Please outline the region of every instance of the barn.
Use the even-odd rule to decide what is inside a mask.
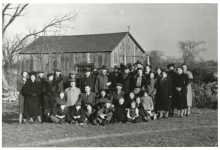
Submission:
[[[26,47],[19,53],[18,61],[20,65],[19,72],[23,70],[32,71],[32,70],[36,71],[42,69],[47,73],[52,71],[56,67],[62,68],[62,74],[66,75],[72,70],[82,72],[84,67],[88,67],[92,68],[96,67],[98,68],[102,66],[102,65],[106,65],[108,69],[112,69],[116,64],[118,65],[121,63],[135,63],[139,58],[143,63],[143,57],[145,52],[143,49],[129,32],[120,32],[118,33],[92,34],[88,35],[76,35],[54,36],[41,36],[39,37]]]

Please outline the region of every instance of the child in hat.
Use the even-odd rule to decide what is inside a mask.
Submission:
[[[77,103],[76,102],[75,107],[74,106],[71,112],[70,111],[70,116],[72,120],[71,121],[70,123],[72,124],[79,123],[81,125],[83,125],[84,120],[86,119],[84,110],[83,109],[79,103]],[[69,118],[68,120],[70,121]]]

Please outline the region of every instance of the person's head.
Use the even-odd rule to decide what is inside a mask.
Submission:
[[[162,77],[165,78],[166,78],[168,74],[167,71],[163,70],[162,73]]]
[[[60,105],[60,108],[63,109],[65,108],[65,105]]]
[[[167,68],[170,70],[174,70],[175,68],[175,64],[173,63],[169,64],[168,63]]]
[[[104,89],[103,88],[100,92],[101,96],[104,97],[105,97],[106,93],[106,90]]]
[[[115,66],[114,68],[114,72],[117,73],[119,72],[119,66]]]
[[[111,106],[111,101],[109,100],[108,99],[105,105],[107,109],[108,108]]]
[[[85,76],[88,77],[89,77],[91,73],[91,69],[88,67],[86,67],[84,71],[85,72]]]
[[[88,93],[89,93],[91,89],[90,86],[86,85],[88,86],[85,86],[85,92]]]
[[[143,65],[138,59],[136,63],[137,68],[143,68]]]
[[[150,65],[146,65],[145,67],[145,71],[147,72],[151,72],[150,71],[152,67]]]
[[[182,64],[181,67],[183,70],[183,71],[187,71],[188,69],[188,65],[184,64]]]
[[[44,74],[44,71],[40,70],[39,72],[38,70],[38,76],[41,78],[43,78]]]
[[[140,77],[143,73],[143,69],[142,68],[138,68],[138,74]]]
[[[52,73],[48,73],[47,76],[49,81],[52,81],[54,77],[54,74]]]
[[[125,74],[129,73],[130,69],[129,71],[129,68],[125,68],[124,70]]]
[[[148,96],[148,95],[147,91],[143,91],[143,95],[144,97]]]
[[[92,109],[92,105],[90,104],[86,104],[86,107],[88,111],[91,111]]]
[[[121,90],[123,85],[121,83],[117,83],[116,86],[117,91],[120,91]]]
[[[132,109],[136,108],[136,101],[132,101],[131,103],[131,107]]]
[[[132,100],[135,96],[133,92],[130,92],[129,95],[129,96]]]
[[[30,77],[31,81],[35,81],[36,77],[36,72],[35,71],[31,71],[30,73]]]
[[[159,67],[158,68],[157,66],[156,71],[158,75],[161,74],[162,69]]]
[[[101,68],[102,74],[106,74],[107,72],[107,68],[104,64]]]
[[[27,78],[28,72],[26,71],[22,71],[21,75],[25,78]]]
[[[64,95],[64,91],[60,91],[60,98],[63,98],[65,94]]]
[[[137,104],[140,104],[141,103],[139,95],[137,98],[136,96],[136,100],[135,98]]]
[[[153,79],[155,75],[154,76],[154,72],[150,72],[150,74],[149,74],[151,79]]]
[[[129,66],[130,70],[134,70],[135,69],[134,64],[132,64]]]
[[[177,67],[177,70],[178,74],[182,74],[183,70],[181,67]]]
[[[120,97],[119,99],[119,103],[121,106],[124,102],[125,101],[123,97]]]
[[[55,71],[56,76],[59,76],[61,73],[61,71]]]
[[[74,79],[76,75],[76,72],[74,71],[72,71],[69,73],[71,78]]]
[[[76,85],[76,84],[75,80],[71,80],[70,83],[70,87],[75,87]]]
[[[78,110],[81,108],[81,105],[78,104],[77,103],[75,107],[77,111]]]

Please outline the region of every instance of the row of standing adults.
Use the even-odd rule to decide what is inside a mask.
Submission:
[[[103,65],[101,68],[101,73],[98,73],[97,68],[92,71],[88,68],[85,68],[83,75],[77,76],[77,72],[71,71],[69,77],[63,77],[61,74],[62,69],[55,69],[55,73],[48,73],[46,79],[44,76],[44,71],[32,72],[29,73],[30,79],[27,78],[28,72],[23,70],[21,78],[18,81],[18,90],[20,91],[19,102],[20,106],[19,123],[21,123],[23,113],[24,123],[29,116],[32,123],[33,121],[33,116],[37,116],[40,123],[41,121],[41,114],[46,122],[49,116],[55,111],[57,105],[56,101],[59,91],[65,91],[67,98],[66,107],[74,106],[80,99],[81,95],[86,95],[86,87],[88,86],[92,92],[98,94],[101,90],[105,90],[109,95],[113,95],[116,91],[116,99],[120,100],[121,94],[117,95],[116,88],[117,83],[122,84],[122,90],[125,94],[123,95],[125,102],[129,97],[129,93],[133,92],[135,96],[140,96],[141,93],[146,90],[147,94],[152,98],[154,105],[155,113],[157,113],[159,118],[163,117],[163,110],[166,111],[165,117],[173,116],[174,112],[174,108],[177,108],[177,116],[182,117],[190,115],[190,108],[192,105],[192,95],[190,82],[193,78],[191,72],[187,70],[188,66],[184,64],[180,67],[177,67],[177,73],[175,70],[175,64],[170,64],[167,66],[168,70],[164,70],[158,67],[153,71],[151,65],[142,66],[144,65],[138,60],[136,64],[121,66],[122,67],[115,66],[113,72],[107,72],[108,69]],[[71,91],[69,88],[74,83],[78,90]],[[42,106],[40,110],[38,106]]]

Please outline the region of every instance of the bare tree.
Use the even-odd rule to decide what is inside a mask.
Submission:
[[[206,48],[202,48],[199,46],[206,43],[203,41],[190,41],[182,42],[184,41],[179,41],[178,45],[183,55],[182,54],[183,62],[188,64],[193,62],[198,55],[199,57],[199,53],[203,52],[201,51],[206,51]]]
[[[3,35],[5,32],[11,24],[19,17],[23,16],[25,14],[21,14],[24,12],[25,8],[27,8],[28,4],[19,4],[15,5],[9,4],[3,4],[2,13],[2,27],[3,45],[2,50],[3,48],[3,53],[2,51],[3,57],[3,65],[4,65],[15,60],[12,59],[17,55],[19,51],[29,44],[32,40],[33,42],[34,37],[38,36],[44,33],[45,32],[49,31],[49,29],[54,29],[52,30],[58,29],[71,28],[68,23],[75,20],[77,18],[78,12],[72,12],[62,15],[55,15],[53,19],[46,23],[44,25],[41,29],[37,30],[36,28],[32,27],[27,28],[27,29],[29,33],[27,34],[18,34],[11,40]]]
[[[153,50],[149,52],[149,58],[151,63],[154,67],[158,65],[161,61],[161,56],[164,56],[164,51],[160,50]]]

